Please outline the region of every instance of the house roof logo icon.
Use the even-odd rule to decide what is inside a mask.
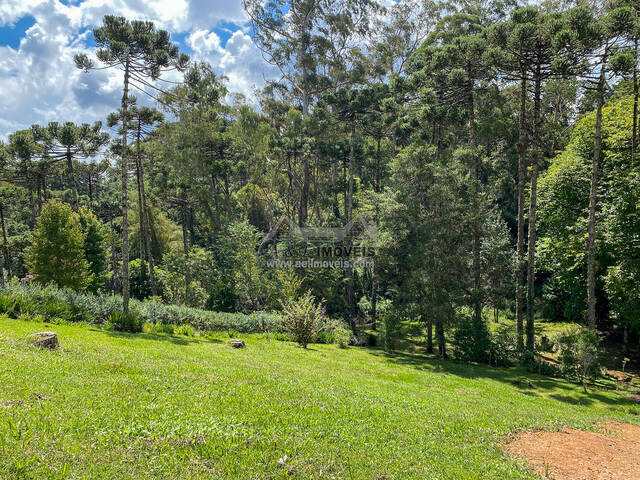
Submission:
[[[341,243],[349,240],[354,241],[375,243],[377,240],[377,229],[376,225],[368,221],[363,216],[357,215],[343,227],[299,227],[290,217],[283,215],[263,238],[260,247],[261,250],[267,244],[283,239],[293,238],[306,243]]]

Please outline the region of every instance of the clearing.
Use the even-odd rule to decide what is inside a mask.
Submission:
[[[517,431],[577,429],[595,430],[606,421],[640,424],[640,406],[628,397],[639,389],[635,383],[626,390],[600,389],[582,393],[581,388],[568,382],[530,374],[520,368],[500,369],[460,364],[418,355],[389,355],[380,350],[360,348],[340,349],[333,345],[312,345],[308,350],[261,335],[240,336],[248,343],[245,349],[231,349],[226,333],[213,338],[144,334],[123,334],[80,325],[46,325],[0,317],[0,479],[275,479],[279,478],[366,479],[537,479],[521,459],[509,456],[503,449],[505,437]],[[24,339],[29,334],[46,329],[58,332],[62,348],[53,352],[30,346]]]

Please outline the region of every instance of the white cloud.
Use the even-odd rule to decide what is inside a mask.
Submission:
[[[230,91],[251,95],[254,89],[263,85],[265,77],[274,73],[265,63],[249,36],[241,30],[235,31],[223,48],[219,36],[212,30],[222,21],[246,26],[246,19],[240,0],[92,0],[66,5],[57,0],[0,0],[0,26],[11,25],[28,15],[35,19],[35,24],[26,31],[17,50],[0,44],[0,138],[5,138],[11,131],[37,123],[60,121],[91,122],[104,119],[108,113],[118,108],[122,85],[120,71],[92,71],[86,74],[76,69],[73,60],[73,54],[89,50],[85,43],[91,34],[89,30],[99,24],[106,13],[150,20],[174,33],[190,32],[187,43],[193,50],[195,59],[209,61],[218,74],[227,76]],[[139,102],[144,103],[150,101],[140,93]]]
[[[261,87],[266,79],[273,78],[277,73],[275,67],[270,66],[265,63],[260,52],[254,44],[250,36],[240,30],[235,31],[226,43],[225,47],[221,46],[220,38],[214,31],[196,30],[188,37],[187,42],[194,52],[194,59],[208,61],[217,73],[228,77],[227,86],[231,93],[240,93],[250,97],[256,88]]]

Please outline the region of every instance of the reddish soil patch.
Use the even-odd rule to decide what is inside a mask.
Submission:
[[[603,426],[603,433],[597,433],[570,429],[566,429],[556,432],[537,431],[533,432],[522,432],[510,443],[505,447],[508,453],[526,460],[529,466],[539,474],[553,480],[623,480],[640,479],[640,426],[615,422],[609,422]]]

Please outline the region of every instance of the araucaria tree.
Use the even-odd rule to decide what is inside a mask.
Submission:
[[[51,122],[45,127],[34,126],[32,128],[36,134],[36,138],[42,145],[47,157],[54,161],[64,160],[66,164],[66,173],[71,193],[71,204],[75,212],[79,209],[77,182],[74,170],[74,161],[87,158],[98,154],[101,148],[107,144],[110,136],[105,132],[101,132],[102,122],[96,122],[92,125],[85,124],[77,125],[71,122],[66,122],[61,125],[56,122]]]
[[[128,258],[129,254],[127,213],[128,209],[127,187],[128,173],[128,107],[131,102],[129,91],[130,86],[145,92],[145,87],[154,89],[152,81],[157,79],[164,72],[174,69],[185,69],[189,59],[187,55],[179,53],[178,47],[171,43],[169,33],[164,30],[157,30],[153,22],[143,21],[130,21],[123,17],[104,16],[103,26],[93,31],[98,50],[96,54],[98,60],[106,67],[117,68],[123,72],[123,94],[121,102],[122,128],[121,169],[122,237],[122,280],[123,310],[127,313],[129,305],[129,277]],[[86,71],[94,68],[94,63],[85,53],[75,56],[76,67]]]

